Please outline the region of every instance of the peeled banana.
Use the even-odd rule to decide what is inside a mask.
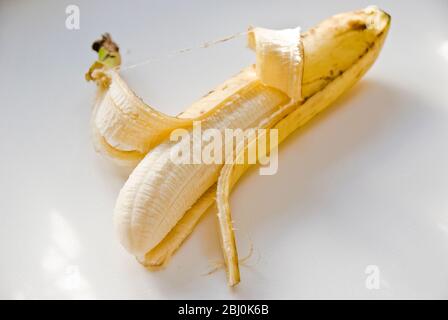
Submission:
[[[185,148],[185,140],[173,141],[168,136],[176,129],[183,128],[195,139],[200,139],[191,126],[199,120],[203,129],[216,129],[222,133],[229,128],[238,129],[261,128],[278,131],[278,143],[270,141],[266,154],[270,152],[292,132],[323,110],[361,78],[378,56],[390,25],[390,16],[376,7],[369,7],[362,10],[340,14],[329,18],[301,35],[298,28],[277,31],[259,28],[250,29],[248,33],[248,44],[256,53],[256,65],[249,67],[214,90],[177,117],[167,116],[150,107],[134,94],[119,74],[118,47],[107,48],[115,59],[109,65],[100,59],[88,72],[87,79],[97,81],[98,92],[92,115],[92,132],[97,149],[115,161],[135,167],[119,194],[114,213],[114,221],[120,241],[126,249],[144,264],[151,267],[163,265],[191,232],[203,213],[217,200],[220,232],[229,285],[234,286],[240,281],[237,253],[228,200],[231,188],[248,167],[245,154],[256,145],[258,137],[235,147],[236,155],[231,154],[232,161],[221,163],[173,163],[169,155]],[[222,150],[226,160],[228,155]]]

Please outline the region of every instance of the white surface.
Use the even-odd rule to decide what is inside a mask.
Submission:
[[[300,25],[306,29],[330,15],[367,6],[371,1],[203,1],[184,1],[121,1],[2,1],[0,5],[0,109],[1,162],[0,171],[0,298],[412,298],[448,298],[448,19],[448,1],[376,1],[394,17],[390,34],[380,58],[365,78],[329,112],[287,142],[281,149],[279,174],[261,178],[255,171],[245,177],[231,198],[241,256],[245,256],[251,241],[256,251],[242,271],[242,282],[236,290],[226,288],[224,269],[204,277],[212,262],[221,258],[214,216],[209,214],[163,272],[149,273],[121,248],[114,234],[111,216],[116,196],[125,178],[94,152],[89,139],[89,114],[95,86],[85,82],[82,76],[95,56],[88,46],[102,32],[109,31],[120,44],[126,64],[242,31],[250,24],[278,28]],[[177,113],[192,101],[253,60],[253,54],[244,47],[244,38],[227,45],[129,71],[125,74],[140,95],[166,112]],[[65,6],[71,2],[79,5],[81,12],[81,30],[69,32],[65,27]],[[367,264],[380,267],[381,290],[368,290],[365,286]]]

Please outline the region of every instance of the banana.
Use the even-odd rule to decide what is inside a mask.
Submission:
[[[204,212],[217,200],[222,247],[227,269],[228,283],[232,286],[239,282],[238,260],[228,201],[231,188],[248,167],[248,163],[236,164],[176,164],[170,158],[171,154],[185,148],[186,141],[171,141],[166,138],[174,129],[183,128],[195,139],[199,139],[191,127],[195,120],[200,120],[203,129],[214,128],[222,132],[227,128],[276,128],[279,133],[279,142],[323,110],[357,81],[373,63],[380,51],[390,25],[390,16],[374,6],[362,10],[340,14],[326,20],[299,36],[299,29],[275,31],[258,28],[249,30],[249,46],[256,51],[256,65],[247,68],[176,117],[170,117],[159,112],[144,103],[128,88],[115,67],[101,66],[89,71],[89,77],[98,82],[98,93],[92,117],[92,128],[98,149],[112,158],[127,163],[138,164],[123,187],[118,197],[114,213],[114,221],[120,240],[124,247],[144,264],[151,267],[163,265],[191,232]],[[248,146],[237,145],[237,159],[241,158],[255,143],[250,140]],[[268,151],[277,146],[273,142]]]

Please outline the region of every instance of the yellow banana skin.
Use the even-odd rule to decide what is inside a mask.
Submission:
[[[256,75],[254,66],[249,67],[214,90],[177,117],[170,117],[152,108],[136,96],[114,68],[102,70],[108,80],[106,85],[99,85],[96,101],[92,115],[92,134],[96,149],[118,163],[136,167],[121,191],[117,201],[114,217],[117,232],[124,247],[138,258],[140,262],[149,267],[163,266],[192,231],[203,214],[214,202],[217,196],[218,212],[224,259],[227,267],[228,284],[233,287],[240,281],[237,252],[228,202],[231,189],[249,165],[176,165],[170,162],[167,155],[177,144],[167,140],[169,133],[175,128],[186,128],[190,130],[193,120],[201,120],[205,128],[250,128],[268,125],[278,129],[280,142],[328,106],[362,77],[378,56],[390,25],[390,16],[375,7],[370,7],[362,10],[335,15],[302,34],[304,54],[303,72],[301,76],[301,98],[305,99],[288,109],[289,97],[280,91],[262,84]]]

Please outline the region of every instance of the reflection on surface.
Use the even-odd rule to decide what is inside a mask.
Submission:
[[[79,255],[80,249],[80,244],[75,232],[73,229],[65,219],[64,217],[57,212],[53,211],[50,215],[51,231],[51,237],[53,242],[64,255],[70,258],[75,258]]]
[[[439,55],[440,55],[448,61],[448,41],[444,41],[446,42],[443,42],[441,46],[440,46],[438,51]]]
[[[438,225],[439,229],[444,232],[448,235],[448,215],[445,213],[441,218],[437,225]]]
[[[90,299],[94,298],[90,284],[82,275],[79,269],[79,266],[74,263],[79,256],[81,249],[80,243],[75,231],[64,217],[59,213],[55,211],[50,213],[50,227],[51,245],[47,250],[42,259],[41,264],[42,268],[47,272],[50,282],[70,298],[77,299]]]
[[[441,230],[447,233],[448,233],[448,224],[444,224],[440,223],[438,225]]]

